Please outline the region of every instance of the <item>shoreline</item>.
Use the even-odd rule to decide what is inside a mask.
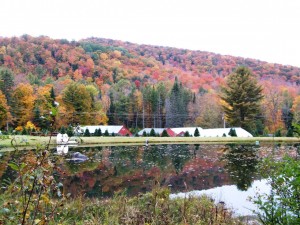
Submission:
[[[231,144],[229,143],[235,144],[244,143],[258,145],[262,143],[266,144],[267,143],[273,144],[276,143],[300,143],[300,138],[294,137],[246,137],[248,138],[240,137],[120,137],[114,136],[116,137],[76,137],[79,141],[78,146],[100,146],[131,145],[143,145],[174,144]],[[0,152],[6,151],[10,151],[14,150],[13,143],[16,148],[21,148],[22,150],[26,150],[38,148],[49,145],[50,146],[54,146],[61,145],[56,143],[56,137],[35,136],[25,135],[18,135],[12,136],[10,135],[8,139],[0,140]],[[14,141],[11,140],[14,138]],[[71,146],[75,144],[71,144]]]

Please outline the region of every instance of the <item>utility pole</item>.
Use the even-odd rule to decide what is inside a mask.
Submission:
[[[223,127],[226,128],[225,114],[223,112],[222,117],[223,123]]]

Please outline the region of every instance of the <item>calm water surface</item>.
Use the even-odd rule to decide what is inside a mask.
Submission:
[[[296,156],[298,146],[260,145],[261,146],[247,144],[241,145],[232,144],[224,145],[182,145],[125,146],[73,147],[52,149],[53,156],[59,157],[60,170],[55,172],[55,176],[64,186],[65,193],[70,193],[74,196],[83,195],[87,197],[111,197],[117,192],[124,192],[128,195],[132,196],[152,190],[155,185],[168,186],[173,193],[171,197],[186,196],[187,193],[198,194],[205,193],[211,195],[217,200],[225,200],[235,208],[252,208],[245,205],[247,196],[256,190],[256,186],[266,190],[266,181],[260,181],[260,174],[256,167],[260,160],[270,154],[279,159],[286,153]],[[1,180],[13,177],[13,172],[6,166],[11,157],[11,153],[2,153],[0,171]],[[88,157],[83,163],[72,156],[76,151]],[[240,214],[247,214],[247,211],[240,210]],[[64,149],[66,153],[59,155]],[[244,201],[240,202],[243,197]]]

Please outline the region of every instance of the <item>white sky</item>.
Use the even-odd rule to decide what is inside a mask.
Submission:
[[[148,44],[200,50],[258,59],[270,62],[292,65],[300,67],[300,0],[153,0],[149,1],[137,0],[17,0],[2,0],[0,6],[0,36],[6,37],[19,36],[26,34],[34,36],[46,35],[52,38],[65,38],[71,40],[76,40],[93,36],[114,39],[142,44]]]

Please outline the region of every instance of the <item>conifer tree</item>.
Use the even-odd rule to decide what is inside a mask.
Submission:
[[[187,109],[188,104],[191,99],[191,93],[187,90],[183,88],[181,84],[180,85],[176,76],[174,84],[167,100],[166,107],[166,127],[182,127],[188,117],[188,107]]]
[[[86,129],[84,133],[84,136],[88,137],[91,136],[90,133],[89,129]]]
[[[200,132],[199,132],[198,128],[196,128],[194,134],[195,137],[199,137],[200,136]]]
[[[156,131],[152,128],[150,132],[150,136],[153,137],[157,136],[156,135],[155,132]]]
[[[0,89],[5,96],[7,101],[7,103],[10,107],[11,106],[12,100],[12,94],[14,83],[14,75],[12,71],[10,69],[6,68],[0,67]]]
[[[166,130],[163,130],[162,135],[160,136],[165,137],[169,137],[169,136]]]
[[[233,128],[231,128],[228,134],[229,135],[232,137],[237,137],[237,134],[235,129]]]
[[[250,131],[254,130],[255,124],[255,119],[258,114],[260,110],[260,102],[263,98],[262,91],[262,87],[258,83],[251,71],[245,67],[238,67],[235,72],[234,72],[228,76],[226,82],[226,86],[222,88],[222,93],[220,97],[224,102],[223,107],[228,123],[232,126],[238,126]]]

